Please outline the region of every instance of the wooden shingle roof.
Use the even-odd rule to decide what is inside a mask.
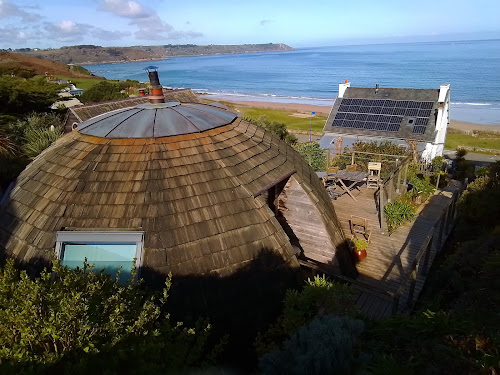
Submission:
[[[142,228],[145,234],[143,268],[164,275],[171,272],[177,275],[208,274],[228,275],[257,257],[262,249],[271,249],[292,267],[298,265],[288,238],[262,194],[271,186],[293,174],[320,212],[333,244],[340,245],[345,239],[327,194],[310,166],[286,143],[262,128],[237,118],[228,124],[201,132],[163,137],[141,138],[107,138],[84,134],[76,130],[62,137],[40,155],[22,172],[8,198],[0,209],[0,253],[37,268],[50,262],[54,252],[56,232],[64,228]]]

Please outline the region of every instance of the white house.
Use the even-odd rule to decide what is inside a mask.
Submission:
[[[347,81],[339,86],[339,92],[324,128],[324,135],[320,141],[321,148],[335,148],[334,143],[341,138],[343,148],[357,141],[387,141],[406,146],[408,141],[415,141],[422,159],[430,160],[436,156],[442,156],[447,129],[449,122],[450,93],[450,84],[442,84],[439,89],[380,88],[377,84],[375,88],[355,88]]]

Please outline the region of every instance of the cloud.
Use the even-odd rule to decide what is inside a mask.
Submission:
[[[177,39],[185,37],[198,37],[204,35],[200,33],[189,31],[187,32],[177,31],[169,24],[162,20],[155,10],[140,4],[139,2],[131,0],[100,0],[100,9],[114,14],[117,16],[128,19],[130,25],[137,27],[137,30],[134,34],[137,39],[150,40],[173,39]]]
[[[21,44],[29,40],[37,39],[37,37],[28,32],[24,29],[16,27],[12,25],[8,25],[4,28],[0,28],[0,42],[9,43],[13,44],[17,43]]]
[[[9,0],[0,0],[0,19],[4,18],[17,17],[21,19],[26,22],[34,22],[39,20],[40,16],[36,13],[28,12],[24,10],[20,7],[14,4]],[[32,9],[34,7],[27,7],[28,9]]]
[[[168,34],[168,39],[178,39],[187,38],[185,37],[194,38],[201,37],[205,34],[199,32],[189,31],[173,31],[169,33]]]
[[[270,23],[273,22],[272,20],[264,19],[260,21],[260,26],[265,26]]]
[[[71,20],[65,20],[58,23],[45,23],[44,27],[47,34],[46,37],[49,39],[65,42],[74,42],[79,41],[88,35],[90,35],[98,39],[106,41],[122,39],[124,37],[131,35],[131,33],[126,31],[112,31],[104,29],[87,24],[83,24],[77,23]]]
[[[48,34],[47,37],[54,40],[65,42],[73,42],[81,40],[84,36],[88,33],[90,25],[80,24],[75,22],[71,20],[64,20],[58,23],[45,23],[45,27],[44,27]]]
[[[95,27],[91,29],[91,32],[92,36],[103,41],[118,40],[131,35],[131,33],[126,31],[125,32],[117,31],[111,31]]]

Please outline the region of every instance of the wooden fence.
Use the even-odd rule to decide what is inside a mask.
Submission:
[[[405,276],[403,278],[403,282],[395,293],[391,294],[392,298],[392,313],[395,314],[412,310],[419,294],[414,292],[418,283],[421,282],[422,288],[429,268],[430,258],[440,252],[446,239],[451,231],[457,214],[457,201],[461,191],[459,188],[454,194],[451,202],[446,209],[441,214],[439,218],[435,223],[427,236]],[[419,281],[419,276],[423,278],[423,281]]]

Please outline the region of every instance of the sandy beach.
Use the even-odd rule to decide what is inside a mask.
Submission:
[[[327,116],[330,112],[332,106],[324,106],[303,104],[291,103],[261,102],[255,101],[233,101],[232,104],[237,108],[241,106],[260,108],[283,110],[296,112],[300,114],[306,114],[308,115],[312,112]],[[500,124],[496,125],[488,125],[455,120],[450,120],[450,128],[465,131],[470,131],[474,130],[481,131],[493,131],[500,132]]]

